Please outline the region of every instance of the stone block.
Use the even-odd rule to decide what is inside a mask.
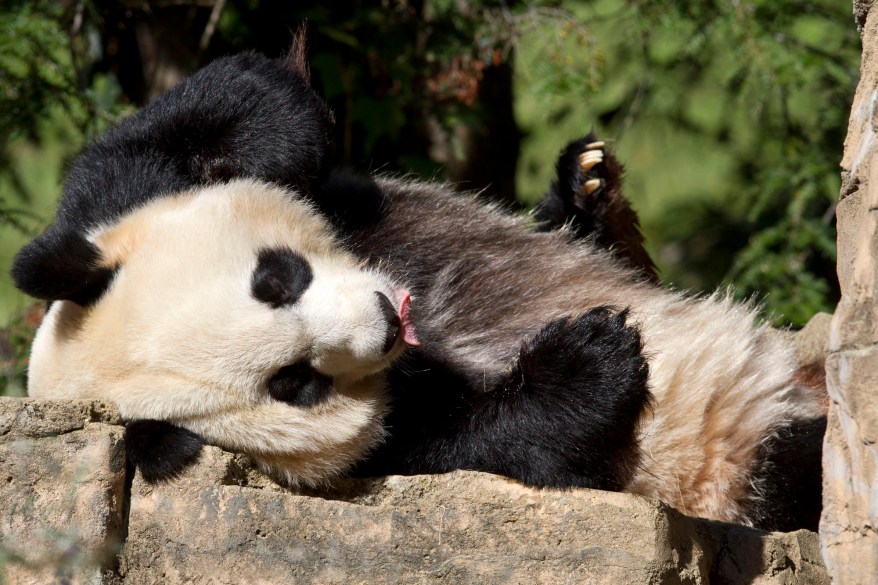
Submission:
[[[1,399],[0,414],[0,582],[12,584],[91,583],[109,585],[295,583],[540,583],[651,584],[694,583],[824,584],[829,582],[819,559],[816,533],[768,534],[739,526],[688,518],[661,503],[631,495],[590,490],[538,490],[498,476],[463,471],[442,475],[337,480],[333,486],[317,490],[288,490],[260,473],[246,457],[206,446],[196,463],[172,481],[148,485],[124,463],[124,429],[114,409],[100,403]]]
[[[842,190],[837,211],[838,243],[838,271],[842,297],[832,321],[826,372],[827,389],[830,400],[827,430],[823,451],[824,499],[820,528],[821,546],[826,566],[836,584],[878,584],[878,437],[878,287],[878,132],[878,53],[878,15],[871,1],[854,1],[854,10],[863,40],[861,76],[853,103],[842,163]]]
[[[292,491],[281,488],[254,470],[245,459],[207,447],[198,464],[172,482],[151,486],[135,478],[131,494],[129,537],[121,555],[119,573],[125,584],[168,583],[449,583],[591,583],[598,584],[661,583],[829,583],[820,561],[815,533],[768,534],[738,526],[690,519],[660,503],[631,495],[590,490],[537,490],[497,476],[461,471],[445,475],[338,480],[334,488],[315,491]]]
[[[102,583],[110,580],[124,528],[123,506],[125,499],[125,464],[122,434],[118,416],[112,408],[99,403],[85,402],[50,402],[16,399],[0,399],[0,581],[11,584],[86,583]]]

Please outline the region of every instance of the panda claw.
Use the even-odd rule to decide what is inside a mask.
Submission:
[[[587,150],[579,154],[579,159],[581,163],[592,160],[598,160],[598,161],[603,159],[603,150]]]
[[[592,142],[586,145],[585,148],[587,151],[592,150],[601,149],[605,146],[605,142],[603,141],[595,141],[597,142]]]
[[[592,168],[597,165],[602,161],[599,160],[590,160],[581,163],[581,167],[583,171],[588,172]]]
[[[588,151],[582,154],[579,157],[580,166],[584,172],[588,172],[595,166],[599,164],[603,161],[603,155],[602,151]]]
[[[587,195],[591,195],[596,191],[603,186],[603,179],[592,179],[585,182],[584,187]]]

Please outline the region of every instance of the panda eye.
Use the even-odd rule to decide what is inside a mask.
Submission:
[[[311,268],[306,260],[291,250],[283,248],[264,249],[259,252],[257,266],[252,276],[251,291],[253,297],[259,301],[268,304],[274,309],[293,304],[298,300],[308,287],[313,279]]]

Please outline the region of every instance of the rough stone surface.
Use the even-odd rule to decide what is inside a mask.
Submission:
[[[832,322],[826,373],[830,403],[828,427],[824,447],[824,507],[820,531],[822,553],[834,582],[843,584],[878,583],[878,405],[878,305],[875,300],[878,287],[878,161],[878,67],[878,13],[869,1],[855,1],[854,10],[863,38],[863,57],[860,81],[853,104],[842,164],[842,191],[838,209],[838,268],[842,297]]]
[[[204,483],[202,475],[234,477],[235,460],[212,448],[205,458],[212,470],[191,472],[173,484],[150,487],[136,479],[132,491],[130,543],[123,552],[120,570],[126,582],[151,583],[160,579],[186,583],[210,571],[216,583],[238,583],[245,573],[255,582],[319,583],[408,583],[435,580],[456,583],[648,583],[678,572],[697,576],[704,573],[705,555],[700,546],[684,536],[678,544],[667,542],[672,526],[665,509],[656,503],[620,494],[586,491],[542,493],[490,475],[458,472],[443,476],[391,477],[374,481],[349,481],[318,497],[250,486]]]
[[[588,490],[535,490],[496,476],[467,471],[441,475],[339,481],[335,488],[312,493],[283,490],[251,469],[243,459],[210,447],[199,464],[173,483],[150,487],[136,477],[132,490],[129,540],[121,556],[120,574],[125,583],[202,582],[209,570],[213,583],[238,583],[244,574],[253,582],[324,583],[585,583],[829,583],[820,561],[816,535],[807,531],[770,535],[742,527],[689,519],[657,502],[629,495]]]
[[[100,403],[82,402],[49,403],[17,399],[0,399],[0,582],[15,584],[34,584],[63,583],[68,578],[84,583],[102,583],[113,569],[123,529],[123,506],[126,475],[120,421],[114,410]]]
[[[500,477],[472,472],[365,480],[339,480],[334,487],[316,491],[290,491],[258,472],[246,458],[207,446],[196,464],[173,481],[151,486],[125,467],[120,419],[112,409],[100,403],[0,399],[0,583],[102,583],[115,585],[194,583],[536,583],[664,584],[679,583],[828,584],[821,562],[816,533],[767,534],[743,527],[688,518],[658,502],[624,494],[585,490],[535,490]]]
[[[831,324],[833,316],[827,313],[816,313],[800,331],[784,331],[780,333],[791,348],[798,364],[805,366],[816,364],[823,368],[827,354]]]
[[[859,31],[862,33],[866,20],[868,14],[874,1],[875,0],[853,0],[853,12]]]

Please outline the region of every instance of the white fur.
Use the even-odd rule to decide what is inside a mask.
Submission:
[[[107,266],[119,267],[111,287],[95,306],[85,309],[71,302],[55,302],[35,338],[30,367],[29,394],[47,398],[100,398],[115,401],[126,419],[163,419],[192,430],[218,445],[250,453],[263,462],[280,467],[290,480],[312,482],[336,473],[364,455],[383,435],[382,420],[385,409],[385,389],[380,374],[399,353],[399,347],[384,355],[386,322],[377,301],[376,290],[393,299],[397,287],[381,275],[361,268],[358,260],[340,247],[324,220],[307,205],[280,189],[245,180],[161,199],[89,235]],[[294,250],[308,261],[314,279],[295,304],[275,309],[251,296],[251,278],[260,248],[281,246]],[[265,384],[280,367],[306,359],[316,370],[333,378],[335,389],[327,400],[313,408],[299,408],[269,398]]]

